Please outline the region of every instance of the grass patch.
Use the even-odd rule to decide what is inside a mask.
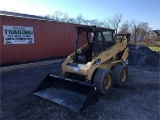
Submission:
[[[160,47],[148,47],[153,51],[155,51],[160,52]]]

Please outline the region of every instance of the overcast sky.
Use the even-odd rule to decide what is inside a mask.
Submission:
[[[160,29],[160,0],[0,0],[0,10],[12,11],[22,13],[36,15],[41,15],[52,14],[56,11],[67,12],[71,17],[75,17],[80,14],[82,14],[84,18],[89,19],[99,19],[99,20],[107,18],[111,18],[117,13],[121,13],[122,15],[123,22],[127,20],[129,21],[134,20],[137,22],[148,22],[150,26],[154,29]]]

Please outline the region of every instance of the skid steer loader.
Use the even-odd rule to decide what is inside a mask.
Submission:
[[[72,110],[79,112],[84,109],[88,106],[94,103],[98,100],[98,93],[107,94],[110,90],[114,84],[122,86],[126,83],[127,77],[127,65],[128,49],[127,45],[130,38],[130,34],[115,34],[115,30],[106,28],[101,28],[94,26],[86,26],[84,27],[76,27],[76,38],[75,42],[74,53],[70,54],[66,59],[62,65],[61,73],[50,74],[41,82],[39,86],[35,89],[34,94],[41,97],[66,107]]]

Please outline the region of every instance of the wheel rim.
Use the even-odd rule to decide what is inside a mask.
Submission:
[[[109,89],[111,85],[112,79],[111,75],[107,75],[104,81],[104,85],[105,89]]]
[[[124,82],[126,81],[126,76],[127,72],[125,68],[122,72],[121,77],[121,81]]]

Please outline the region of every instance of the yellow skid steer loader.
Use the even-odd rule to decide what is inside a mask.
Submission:
[[[61,73],[55,74],[50,74],[41,82],[39,86],[35,89],[34,94],[41,97],[66,107],[72,110],[79,112],[87,107],[87,106],[92,104],[98,100],[98,94],[96,93],[107,94],[113,86],[113,84],[117,85],[122,86],[126,83],[127,79],[128,71],[127,66],[128,50],[127,46],[130,38],[130,34],[115,34],[115,30],[111,29],[98,27],[94,26],[87,26],[85,27],[76,27],[76,36],[74,52],[68,56],[62,65]]]

